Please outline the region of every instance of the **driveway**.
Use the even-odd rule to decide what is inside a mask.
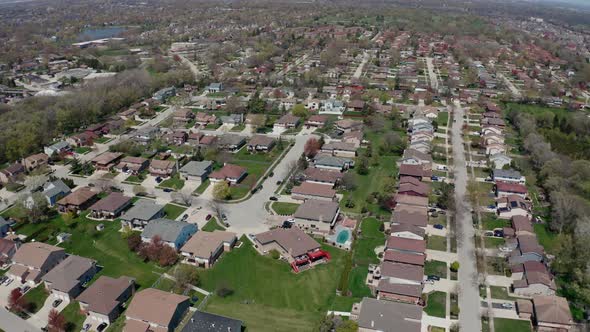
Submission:
[[[481,331],[480,306],[478,283],[478,274],[476,266],[475,246],[473,240],[475,233],[472,223],[471,210],[471,206],[466,194],[467,184],[468,178],[465,159],[464,142],[461,133],[462,131],[464,110],[458,101],[455,101],[454,113],[452,127],[451,131],[452,135],[455,188],[456,216],[457,229],[458,255],[461,266],[459,270],[459,277],[461,287],[459,293],[459,299],[460,315],[459,317],[460,329],[464,331]]]
[[[57,307],[53,308],[52,303],[59,298],[53,294],[50,294],[44,304],[42,308],[35,314],[30,317],[27,321],[39,328],[42,328],[46,326],[48,321],[48,317],[49,313],[52,309],[56,309],[60,313],[70,302],[65,300]]]

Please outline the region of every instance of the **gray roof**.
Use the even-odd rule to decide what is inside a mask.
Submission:
[[[159,218],[151,221],[146,225],[141,235],[144,238],[152,239],[157,234],[164,242],[175,242],[182,231],[186,227],[194,227],[196,232],[196,226],[188,223],[164,218]]]
[[[49,148],[55,150],[60,150],[69,147],[69,143],[68,143],[65,141],[60,141],[50,146]]]
[[[320,200],[309,199],[299,206],[296,211],[294,215],[295,218],[320,221],[327,222],[331,222],[336,216],[339,210],[339,206],[337,202]]]
[[[337,167],[344,167],[345,164],[350,163],[352,164],[353,160],[349,158],[338,157],[325,154],[318,154],[314,159],[314,163],[315,165],[319,165]]]
[[[1,216],[0,217],[0,229],[3,226],[10,225],[10,223],[5,219]]]
[[[387,332],[401,331],[406,332],[417,332],[421,331],[421,326],[422,310],[420,306],[409,304],[374,299],[372,298],[364,298],[361,303],[361,309],[358,321],[359,328],[363,328],[371,330]]]
[[[222,316],[200,311],[196,311],[192,317],[182,330],[182,332],[229,332],[227,331],[236,332],[240,332],[242,328],[242,321]]]
[[[223,146],[226,145],[238,145],[245,141],[245,138],[239,135],[233,134],[226,134],[219,136],[219,142],[218,140],[219,145]]]
[[[142,199],[135,203],[135,205],[131,208],[124,214],[121,217],[122,220],[129,221],[136,219],[141,220],[150,220],[154,218],[164,207],[150,200]]]
[[[521,175],[519,171],[513,170],[494,169],[493,172],[493,174],[494,178],[498,177],[509,178],[520,179],[521,177]]]
[[[74,255],[70,255],[64,260],[46,274],[42,279],[51,283],[51,288],[64,292],[68,292],[81,282],[86,280],[79,280],[85,273],[94,267],[96,261],[91,259]]]
[[[72,191],[71,190],[62,180],[57,180],[52,182],[48,182],[43,185],[43,194],[47,197],[53,197],[59,194],[66,194]]]
[[[185,165],[180,169],[180,173],[187,174],[193,176],[202,176],[207,173],[207,169],[211,167],[213,163],[212,161],[191,161]]]

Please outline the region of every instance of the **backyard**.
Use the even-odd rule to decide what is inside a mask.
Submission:
[[[249,331],[309,331],[314,330],[334,299],[336,287],[342,271],[345,252],[324,245],[324,249],[330,252],[332,259],[329,263],[317,266],[310,270],[295,274],[291,272],[291,267],[285,262],[259,255],[248,241],[242,238],[243,245],[224,255],[220,261],[211,270],[201,270],[201,287],[210,291],[215,291],[222,287],[234,291],[225,297],[213,295],[206,307],[206,311],[242,320]]]

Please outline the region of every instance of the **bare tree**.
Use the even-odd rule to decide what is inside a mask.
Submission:
[[[214,201],[210,201],[212,202],[209,202],[209,207],[213,213],[218,219],[219,220],[221,220],[223,215],[225,215],[225,209],[223,205],[218,202]]]
[[[184,190],[173,194],[174,200],[182,204],[187,206],[191,206],[193,201],[193,198],[191,192],[186,190]]]

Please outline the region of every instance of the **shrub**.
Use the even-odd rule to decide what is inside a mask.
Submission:
[[[224,298],[233,294],[234,292],[234,290],[226,286],[221,286],[217,288],[216,293],[219,296],[223,298]]]
[[[457,261],[455,261],[451,264],[450,269],[453,272],[457,272],[460,266],[460,263]]]
[[[280,258],[280,254],[277,250],[273,249],[270,252],[270,254],[271,258],[275,259],[279,259]]]

